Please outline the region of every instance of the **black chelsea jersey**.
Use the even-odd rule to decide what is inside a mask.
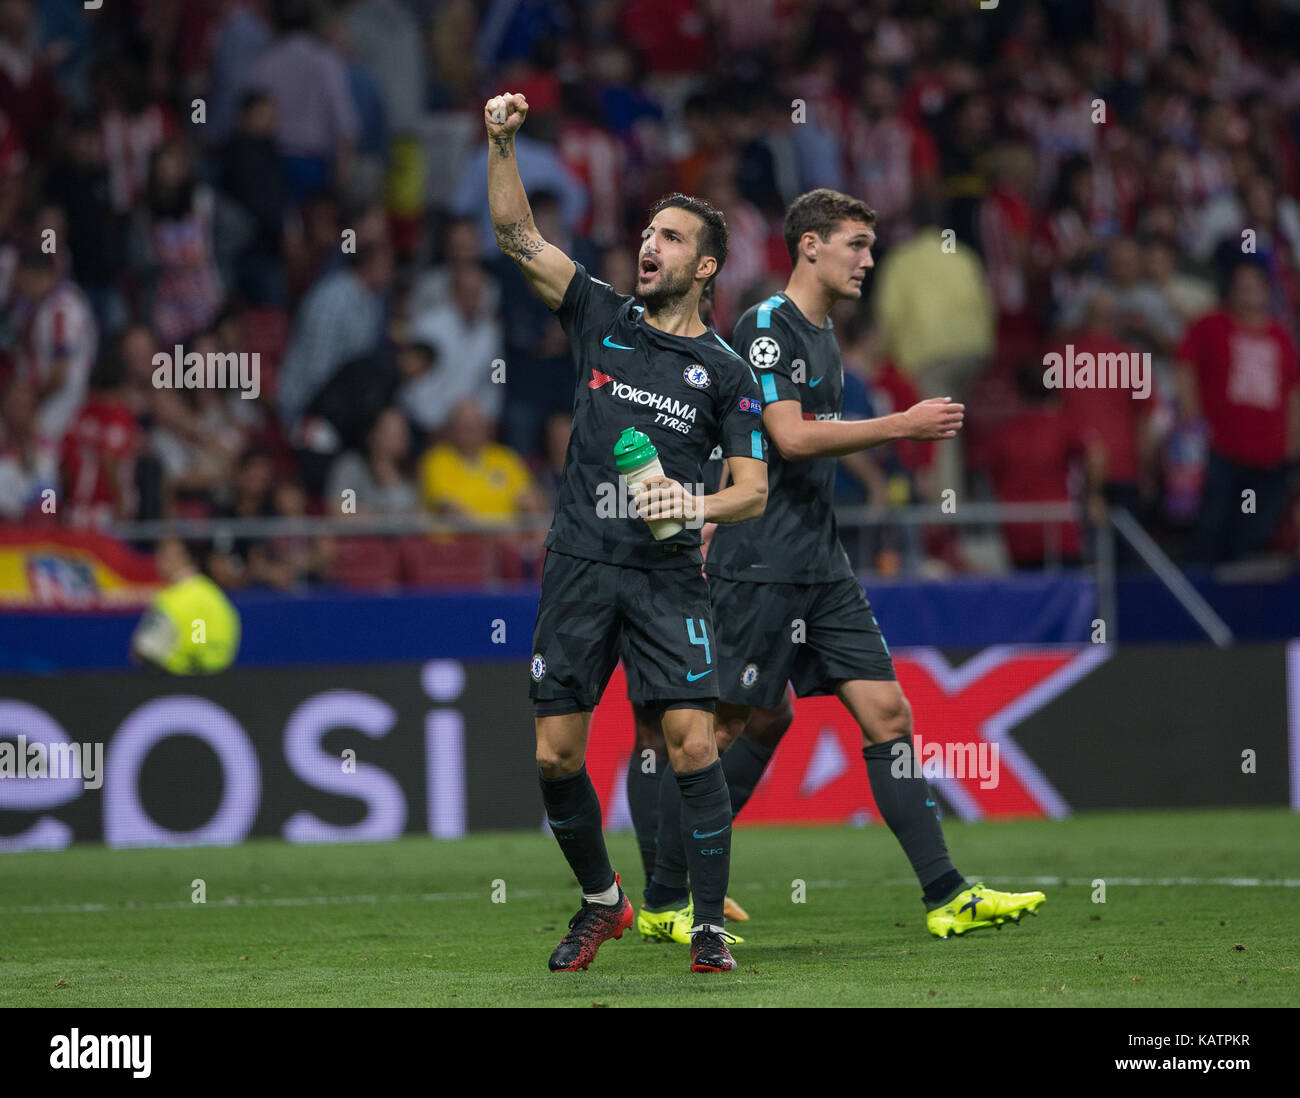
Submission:
[[[655,445],[665,475],[682,483],[690,492],[704,494],[702,466],[719,445],[722,457],[740,456],[767,460],[759,385],[755,372],[710,328],[696,338],[663,333],[645,321],[642,307],[578,265],[556,314],[570,340],[577,374],[572,428],[547,547],[574,556],[635,568],[701,566],[698,522],[664,541],[656,541],[647,523],[634,514],[614,462],[614,446],[623,430],[631,426],[646,434]]]
[[[773,449],[769,461],[769,497],[762,517],[738,527],[718,526],[711,543],[706,566],[706,575],[755,582],[825,583],[855,576],[839,538],[833,505],[836,458],[830,457],[789,461]],[[786,400],[799,400],[804,420],[841,418],[844,372],[838,342],[830,321],[818,329],[783,292],[749,309],[738,321],[732,343],[756,370],[765,404]]]

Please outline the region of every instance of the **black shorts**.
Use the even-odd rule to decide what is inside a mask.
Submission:
[[[625,567],[571,556],[551,550],[547,553],[533,643],[530,692],[536,717],[594,710],[623,651],[630,694],[655,707],[697,708],[713,713],[717,696],[717,662],[708,585],[697,566],[651,569]]]
[[[897,678],[890,653],[861,585],[853,578],[822,584],[740,582],[713,577],[710,588],[718,634],[719,698],[733,705],[774,709],[781,706],[789,681],[799,697],[833,694],[838,684],[847,680],[889,681]]]

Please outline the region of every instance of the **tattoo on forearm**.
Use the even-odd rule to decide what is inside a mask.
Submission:
[[[495,226],[495,237],[499,248],[517,262],[529,262],[543,251],[545,243],[538,235],[533,219],[529,216],[509,224]]]
[[[501,135],[490,138],[501,159],[508,159],[511,154],[511,138],[508,136]]]

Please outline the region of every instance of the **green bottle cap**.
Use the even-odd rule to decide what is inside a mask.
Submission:
[[[624,474],[656,457],[658,452],[648,436],[632,427],[624,429],[614,447],[616,466],[620,474]]]

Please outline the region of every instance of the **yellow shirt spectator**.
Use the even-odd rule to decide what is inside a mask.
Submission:
[[[487,522],[512,520],[520,513],[522,498],[533,489],[533,479],[524,463],[514,451],[500,444],[486,443],[470,457],[448,442],[433,446],[421,460],[420,479],[425,507],[433,511],[452,511]]]
[[[911,239],[893,249],[883,261],[877,277],[876,310],[884,352],[903,372],[918,376],[933,362],[951,358],[987,356],[993,348],[993,308],[978,255],[964,244],[955,243],[955,251],[945,251],[940,229],[932,226],[919,230]]]

